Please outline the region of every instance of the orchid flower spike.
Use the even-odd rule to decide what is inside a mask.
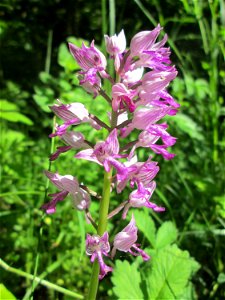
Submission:
[[[169,83],[177,77],[177,70],[170,62],[170,48],[165,46],[167,39],[167,34],[162,39],[158,39],[163,28],[158,24],[153,30],[141,31],[132,38],[128,48],[123,29],[119,34],[111,36],[105,35],[105,46],[110,58],[114,60],[115,72],[107,72],[107,59],[95,45],[93,40],[88,47],[83,43],[81,48],[69,42],[69,50],[81,69],[78,73],[79,85],[95,99],[90,112],[82,102],[64,104],[60,101],[49,108],[61,120],[61,124],[56,126],[55,131],[49,137],[58,137],[65,145],[57,147],[56,151],[49,158],[53,162],[61,153],[65,153],[72,148],[75,152],[75,159],[82,159],[96,163],[105,171],[104,180],[103,197],[98,197],[106,209],[100,208],[99,217],[97,223],[92,217],[89,208],[91,202],[90,195],[95,197],[97,193],[85,185],[80,185],[76,177],[45,171],[46,175],[59,191],[50,195],[51,201],[43,205],[42,209],[48,214],[54,213],[58,202],[62,201],[69,195],[72,199],[72,204],[76,209],[85,211],[87,221],[91,223],[98,233],[105,221],[122,211],[122,219],[126,219],[128,211],[146,207],[156,212],[162,212],[166,209],[153,202],[153,196],[156,186],[156,177],[159,170],[157,156],[161,155],[166,160],[172,159],[175,155],[167,150],[176,143],[176,137],[171,136],[168,131],[168,125],[161,120],[168,115],[175,116],[180,106],[168,92]],[[98,274],[101,281],[113,268],[105,264],[104,259],[109,256],[110,248],[108,232],[106,230],[102,236],[95,234],[87,234],[86,241],[86,254],[91,257],[91,261],[99,264],[100,274],[93,273],[93,284],[97,284]],[[130,221],[124,229],[115,235],[111,254],[111,258],[115,257],[116,251],[122,251],[136,256],[141,255],[144,261],[150,260],[149,255],[143,251],[137,243],[138,231],[133,214]],[[111,192],[113,188],[119,194],[126,188],[131,189],[129,196],[122,200],[112,212],[108,213]],[[110,107],[110,111],[106,111],[105,119],[92,113],[98,107],[99,95],[105,100]],[[94,134],[95,130],[107,130],[108,136],[100,142]],[[144,161],[138,161],[139,148],[144,148],[148,158]],[[84,122],[92,130],[87,139],[82,132]],[[102,80],[108,80],[110,91],[103,90]],[[110,76],[115,73],[114,79]],[[84,170],[88,175],[88,170]]]

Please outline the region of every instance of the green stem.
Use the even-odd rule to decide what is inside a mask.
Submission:
[[[11,272],[20,276],[33,280],[38,283],[42,285],[55,290],[71,297],[79,299],[83,299],[83,296],[75,292],[70,291],[64,288],[50,282],[42,279],[40,277],[36,277],[30,274],[18,269],[11,267],[1,259],[0,260],[0,266],[6,270],[6,271]]]
[[[99,218],[97,232],[98,236],[102,236],[107,229],[107,224],[109,207],[111,182],[113,169],[112,167],[109,172],[104,171],[104,180],[102,198],[100,203]],[[95,260],[93,264],[92,272],[89,289],[88,291],[87,300],[95,300],[97,294],[99,282],[99,274],[100,268],[97,260]],[[115,32],[115,0],[109,0],[109,35],[112,36]],[[111,122],[111,129],[115,128],[117,124],[117,114],[112,109]],[[113,79],[114,73],[113,63],[112,60],[109,64],[109,73]],[[103,19],[106,17],[105,1],[102,1],[102,14],[104,14]],[[109,90],[109,85],[107,85],[107,90]],[[107,29],[104,25],[103,30]],[[110,100],[109,102],[111,102],[111,97]]]
[[[105,172],[104,175],[104,181],[102,198],[100,203],[99,220],[97,232],[99,236],[102,236],[106,230],[107,226],[107,219],[109,207],[110,195],[110,190],[112,174],[112,168],[109,172]],[[99,272],[100,269],[97,259],[93,264],[91,279],[88,293],[87,300],[95,300],[96,298],[98,288],[99,278],[98,280]]]
[[[109,0],[109,32],[110,36],[114,35],[115,31],[116,12],[115,11],[115,0]]]
[[[211,33],[211,43],[210,47],[211,53],[210,52],[211,59],[210,74],[209,83],[211,94],[211,98],[212,108],[211,107],[212,116],[211,114],[213,133],[213,162],[216,164],[218,160],[218,141],[219,137],[218,132],[218,112],[219,108],[218,95],[218,55],[219,55],[218,38],[219,31],[217,22],[218,16],[218,1],[214,1],[216,2],[209,2],[209,4],[212,16]]]
[[[52,273],[56,269],[61,266],[65,259],[69,257],[69,255],[67,254],[60,259],[56,261],[46,268],[44,272],[37,277],[42,281],[47,275],[48,275]],[[32,286],[28,288],[25,295],[24,296],[22,300],[26,300],[30,299],[30,298],[32,294]],[[35,283],[35,288],[39,285],[40,281],[36,280]],[[31,284],[26,285],[28,286]],[[26,272],[29,273],[31,272]]]
[[[107,219],[109,207],[110,194],[110,190],[112,174],[112,168],[109,172],[105,172],[104,177],[104,182],[102,199],[100,204],[99,221],[98,228],[97,232],[99,236],[103,235],[106,230],[107,226]]]
[[[102,36],[107,33],[108,26],[107,19],[107,5],[106,0],[101,0],[101,7],[102,23]],[[103,49],[104,49],[104,44],[105,46],[104,38],[102,41],[102,52],[103,51],[104,51],[104,54],[106,54],[106,50],[105,52]]]
[[[49,30],[48,33],[47,49],[47,51],[45,63],[45,72],[49,74],[50,72],[51,59],[52,45],[53,34],[53,30]]]

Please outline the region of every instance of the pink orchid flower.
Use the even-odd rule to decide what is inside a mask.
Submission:
[[[114,241],[113,248],[111,254],[112,259],[115,255],[116,251],[117,250],[125,252],[128,252],[135,256],[141,255],[144,261],[150,260],[150,256],[141,249],[137,246],[139,246],[136,242],[138,237],[137,235],[137,231],[136,222],[133,215],[132,216],[130,223],[120,232],[115,236]],[[136,251],[134,253],[133,249],[134,250]]]
[[[113,269],[105,264],[103,259],[103,255],[107,257],[110,250],[110,246],[108,240],[108,234],[106,231],[101,237],[97,235],[90,236],[92,235],[88,234],[87,233],[86,242],[86,253],[87,255],[91,256],[91,260],[92,264],[97,258],[100,268],[100,270],[99,279],[102,280],[108,272],[112,272]]]

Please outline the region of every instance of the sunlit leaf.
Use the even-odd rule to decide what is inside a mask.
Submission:
[[[175,226],[171,221],[166,221],[168,222],[164,222],[158,230],[157,232],[156,241],[156,249],[164,247],[176,241],[177,235],[177,230]]]
[[[14,103],[8,101],[4,99],[1,99],[0,102],[0,111],[8,112],[9,111],[17,111],[19,110],[18,106]]]
[[[122,300],[123,299],[144,299],[142,291],[140,287],[141,280],[140,273],[138,270],[137,265],[136,263],[130,264],[126,261],[121,261],[117,260],[116,263],[113,273],[112,279],[111,279],[114,285],[113,291],[118,298]]]
[[[144,235],[148,240],[150,242],[151,246],[155,247],[156,240],[155,237],[155,225],[151,217],[147,211],[135,210],[134,212],[135,218],[137,225],[141,232],[142,231]]]
[[[190,257],[188,252],[180,250],[176,245],[172,245],[162,249],[158,251],[156,255],[152,258],[152,269],[147,279],[147,287],[148,291],[149,299],[153,300],[170,299],[180,299],[183,292],[188,283],[188,281],[192,273],[196,271],[199,267],[198,263],[191,258]]]
[[[0,286],[0,299],[3,300],[16,300],[16,297],[7,289],[3,283],[1,283]]]
[[[29,118],[22,114],[18,112],[1,112],[1,118],[2,118],[8,121],[13,122],[19,122],[23,123],[27,125],[33,125],[33,121],[29,119]]]

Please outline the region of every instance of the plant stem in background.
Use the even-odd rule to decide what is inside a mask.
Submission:
[[[211,67],[209,73],[210,78],[209,79],[211,95],[212,105],[212,116],[213,138],[213,162],[217,164],[218,158],[218,105],[219,107],[218,98],[218,57],[219,53],[218,36],[218,26],[217,22],[218,16],[219,4],[218,0],[213,3],[209,2],[212,17],[211,32],[211,37],[210,42],[211,40],[210,49],[211,53],[210,54]]]
[[[116,28],[115,27],[115,1],[113,0],[109,0],[109,32],[110,36],[114,35],[115,33]]]
[[[106,14],[107,9],[106,0],[102,0],[101,2],[101,6],[102,22],[102,36],[104,36],[104,33],[105,35],[108,29],[107,18],[107,12]],[[104,47],[104,39],[102,41],[102,48],[105,48]],[[107,52],[103,50],[105,49],[102,49],[104,53],[105,52]]]
[[[45,64],[45,72],[49,74],[50,72],[51,60],[52,44],[53,34],[53,30],[49,30],[48,33],[47,49]]]
[[[193,1],[194,9],[195,16],[198,22],[201,35],[203,43],[203,47],[205,54],[210,56],[209,66],[210,64],[209,73],[209,80],[211,103],[210,115],[212,130],[212,141],[213,147],[212,158],[214,165],[218,160],[218,105],[219,107],[218,98],[218,57],[219,53],[218,34],[219,34],[217,21],[219,17],[218,10],[219,12],[219,1],[217,0],[212,2],[209,1],[209,7],[212,15],[211,22],[211,31],[210,28],[210,24],[208,25],[206,20],[203,19],[203,10],[202,3],[198,1]]]

